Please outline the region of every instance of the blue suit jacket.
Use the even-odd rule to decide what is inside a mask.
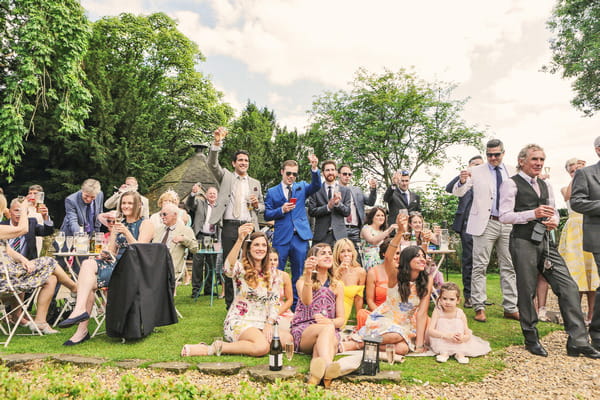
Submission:
[[[86,205],[83,201],[81,194],[81,190],[68,196],[65,200],[65,217],[61,226],[60,230],[64,232],[66,236],[71,236],[79,231],[79,227],[84,225],[86,218]],[[103,212],[103,206],[104,200],[102,192],[99,192],[94,201],[95,208],[94,213],[95,217],[94,220],[94,231],[99,231],[101,227],[101,223],[97,218],[99,214]]]
[[[472,189],[468,189],[470,190],[463,196],[459,197],[459,201],[454,221],[452,225],[453,230],[458,233],[466,232],[466,226],[468,219],[473,199],[473,193]],[[445,188],[448,193],[452,193],[455,185],[461,176],[457,176],[448,183]]]
[[[292,187],[293,196],[297,199],[296,207],[291,212],[283,213],[282,207],[287,201],[280,182],[278,185],[268,189],[265,201],[265,212],[264,216],[266,221],[275,220],[273,240],[273,245],[287,245],[292,239],[295,230],[302,240],[311,240],[312,234],[306,212],[305,204],[307,197],[319,190],[321,186],[320,173],[318,169],[315,173],[311,171],[312,177],[310,184],[304,181],[294,183]]]

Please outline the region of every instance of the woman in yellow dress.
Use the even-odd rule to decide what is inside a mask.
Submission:
[[[364,303],[363,299],[366,277],[366,272],[357,261],[357,253],[353,244],[349,239],[345,238],[337,241],[333,250],[334,270],[336,274],[336,278],[342,281],[344,285],[344,309],[345,315],[344,324],[345,326],[351,313],[353,304],[357,311],[362,309]]]
[[[595,297],[595,290],[600,284],[600,280],[595,262],[592,253],[583,251],[582,242],[583,232],[582,227],[583,219],[583,215],[571,210],[569,202],[571,195],[571,182],[568,186],[561,189],[569,211],[569,216],[563,228],[560,239],[558,250],[565,262],[572,276],[579,288],[580,297],[586,294],[587,299],[588,311],[586,319],[586,324],[590,323],[593,313],[593,309]],[[576,170],[585,166],[585,163],[575,157],[567,161],[565,167],[570,176],[573,177]]]

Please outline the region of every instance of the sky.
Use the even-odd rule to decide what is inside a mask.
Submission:
[[[274,110],[279,123],[302,133],[310,122],[308,112],[314,99],[325,92],[348,89],[356,71],[362,67],[375,74],[386,70],[413,69],[419,77],[428,81],[450,82],[458,85],[453,94],[456,99],[469,98],[462,115],[465,121],[486,131],[486,139],[499,138],[504,142],[506,151],[504,162],[515,167],[518,151],[528,143],[537,143],[546,149],[546,161],[559,206],[565,206],[557,190],[570,182],[563,163],[571,157],[579,157],[591,164],[597,162],[592,140],[600,134],[600,117],[584,117],[569,104],[573,95],[570,82],[540,69],[552,59],[548,44],[552,34],[545,27],[555,1],[535,0],[471,1],[339,0],[81,0],[91,20],[124,12],[143,14],[161,11],[177,20],[181,31],[198,45],[207,60],[196,68],[210,77],[230,105],[240,112],[248,100]],[[450,162],[442,169],[431,171],[439,175],[438,182],[444,184],[456,175],[461,166],[457,156],[463,163],[481,150],[457,146],[448,151]],[[431,177],[419,170],[412,181],[427,181]]]

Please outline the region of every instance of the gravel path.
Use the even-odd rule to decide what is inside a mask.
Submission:
[[[568,357],[565,351],[566,335],[562,332],[553,332],[541,341],[551,355],[547,358],[532,356],[521,346],[507,347],[505,361],[507,366],[504,370],[494,375],[490,375],[481,382],[456,385],[445,384],[433,385],[426,384],[406,386],[365,383],[356,384],[334,381],[331,389],[334,393],[354,399],[361,399],[373,398],[390,399],[394,396],[405,396],[417,399],[492,399],[496,400],[513,399],[600,399],[600,360],[591,360],[582,357],[578,358]],[[189,371],[184,374],[189,381],[197,385],[205,385],[221,391],[234,393],[238,391],[240,380],[248,380],[242,375],[219,377],[200,373],[196,371]],[[79,382],[102,377],[101,387],[111,391],[116,390],[124,369],[104,367],[94,368],[73,368]],[[176,374],[148,369],[131,369],[129,373],[143,380],[173,378]],[[27,380],[31,380],[30,369],[40,368],[41,364],[33,363],[29,367],[13,372]],[[259,388],[263,387],[261,383],[249,382],[249,385]]]

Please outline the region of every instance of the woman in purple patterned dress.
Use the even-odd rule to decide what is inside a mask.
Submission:
[[[331,370],[339,367],[339,363],[332,363],[340,339],[339,330],[344,323],[343,283],[334,278],[332,249],[328,244],[320,243],[310,249],[305,263],[303,276],[296,283],[299,300],[291,326],[291,332],[294,339],[295,348],[299,351],[313,356],[310,365],[310,371],[309,384],[318,384],[324,378],[328,380],[328,376],[339,376],[339,371]]]

